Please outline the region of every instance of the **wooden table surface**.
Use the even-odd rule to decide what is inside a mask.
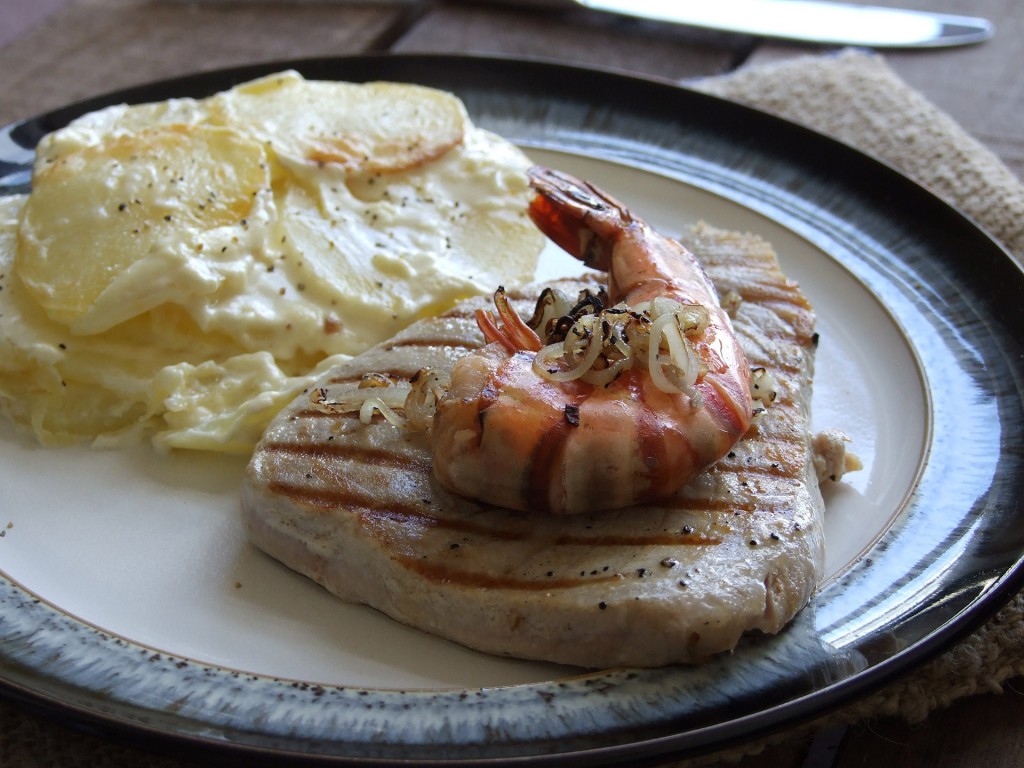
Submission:
[[[780,60],[820,49],[609,16],[584,10],[555,11],[517,8],[499,4],[263,1],[161,2],[142,0],[5,0],[0,8],[0,123],[32,115],[84,97],[164,77],[259,61],[380,51],[486,53],[537,56],[681,80],[728,72],[744,64]],[[914,726],[883,718],[811,735],[797,735],[737,764],[743,768],[898,766],[902,768],[1004,767],[1024,765],[1024,680],[1015,680],[999,695],[986,694],[963,700]],[[997,154],[1020,178],[1024,175],[1024,4],[1016,0],[873,0],[877,4],[986,16],[996,24],[996,38],[977,47],[886,53],[889,66]],[[67,738],[93,738],[69,733]]]

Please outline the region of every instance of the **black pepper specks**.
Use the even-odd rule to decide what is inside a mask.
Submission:
[[[565,419],[571,426],[576,427],[580,425],[579,412],[579,406],[574,404],[567,404],[564,408]]]

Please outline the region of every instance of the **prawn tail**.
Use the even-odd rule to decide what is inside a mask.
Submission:
[[[612,246],[623,230],[634,221],[627,208],[604,192],[568,174],[541,166],[534,166],[528,170],[529,180],[536,194],[528,210],[531,220],[554,243],[589,267],[607,271],[610,266]]]

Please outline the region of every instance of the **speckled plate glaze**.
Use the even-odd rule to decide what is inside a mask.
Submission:
[[[34,146],[42,136],[83,112],[109,104],[205,95],[277,69],[294,66],[310,78],[420,82],[457,92],[477,122],[521,144],[535,159],[592,178],[669,232],[701,217],[721,227],[756,231],[774,243],[786,272],[799,280],[818,309],[822,337],[814,402],[816,427],[839,426],[850,432],[867,468],[827,494],[828,576],[812,603],[780,636],[750,638],[732,654],[697,668],[583,671],[481,656],[400,626],[366,609],[340,603],[246,546],[237,522],[237,489],[243,461],[220,458],[42,450],[4,426],[0,435],[0,694],[75,725],[147,744],[255,761],[303,760],[341,764],[633,764],[714,750],[819,715],[912,669],[979,625],[1021,586],[1024,576],[1024,510],[1021,506],[1024,384],[1024,276],[1006,253],[972,222],[893,170],[827,138],[764,114],[668,84],[538,62],[459,57],[397,56],[287,62],[208,73],[108,95],[12,125],[0,132],[0,195],[27,191]],[[568,268],[548,253],[542,269],[552,273]]]

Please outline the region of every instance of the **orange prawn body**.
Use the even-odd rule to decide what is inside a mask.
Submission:
[[[486,314],[477,317],[488,344],[458,361],[452,369],[450,389],[435,411],[432,439],[435,474],[442,485],[462,496],[507,508],[567,515],[665,499],[728,452],[749,428],[752,412],[749,367],[715,291],[695,258],[680,244],[655,232],[607,194],[567,175],[544,168],[532,168],[529,177],[537,194],[528,213],[542,232],[586,265],[608,272],[610,300],[633,305],[662,296],[705,307],[710,321],[692,345],[705,371],[689,393],[662,391],[644,369],[629,368],[607,384],[549,380],[539,375],[533,363],[542,341],[513,311],[498,305],[504,329]]]

